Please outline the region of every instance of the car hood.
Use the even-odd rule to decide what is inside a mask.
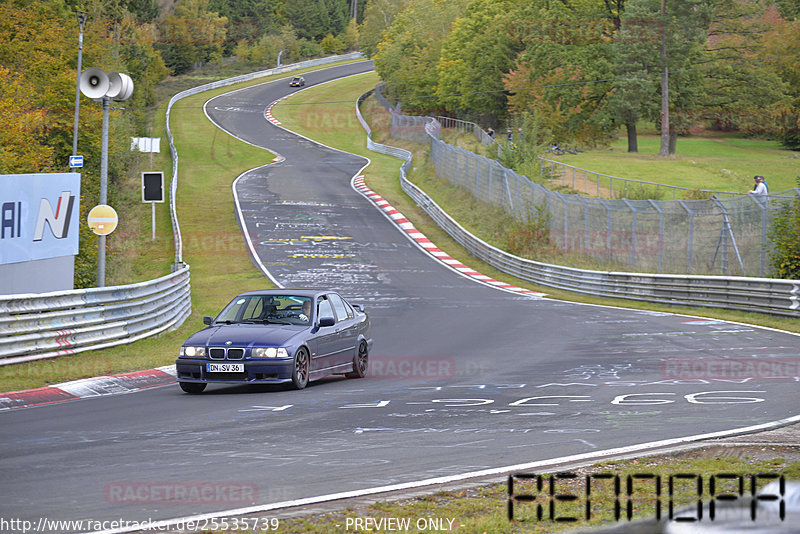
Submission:
[[[277,347],[287,345],[291,339],[307,330],[306,327],[294,325],[258,325],[238,324],[236,325],[226,325],[212,326],[194,334],[187,339],[184,345],[197,345],[243,347],[255,345],[273,346]],[[226,345],[227,341],[232,343]]]

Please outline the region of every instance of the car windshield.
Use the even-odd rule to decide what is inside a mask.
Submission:
[[[293,81],[300,81],[301,79],[300,77],[297,77],[293,78]]]
[[[235,324],[276,324],[309,325],[311,321],[311,298],[304,296],[263,294],[239,296],[227,305],[215,320],[216,323]]]

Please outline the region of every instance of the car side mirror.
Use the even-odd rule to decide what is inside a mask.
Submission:
[[[351,303],[352,307],[359,311],[359,312],[364,313],[365,309],[363,305],[361,304],[359,304]]]
[[[203,319],[203,324],[208,325],[209,325],[213,324],[214,320],[214,318],[210,316],[204,316]]]
[[[335,319],[332,317],[322,317],[319,322],[319,326],[322,327],[326,327],[333,326],[335,323]]]

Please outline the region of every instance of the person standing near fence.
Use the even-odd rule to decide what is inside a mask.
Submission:
[[[755,185],[753,190],[749,191],[750,194],[761,195],[768,195],[769,193],[767,184],[764,177],[757,174],[754,178]]]

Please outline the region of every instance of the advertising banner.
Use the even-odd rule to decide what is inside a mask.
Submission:
[[[76,255],[78,251],[80,186],[80,173],[53,173],[40,174],[0,175],[0,265]]]

